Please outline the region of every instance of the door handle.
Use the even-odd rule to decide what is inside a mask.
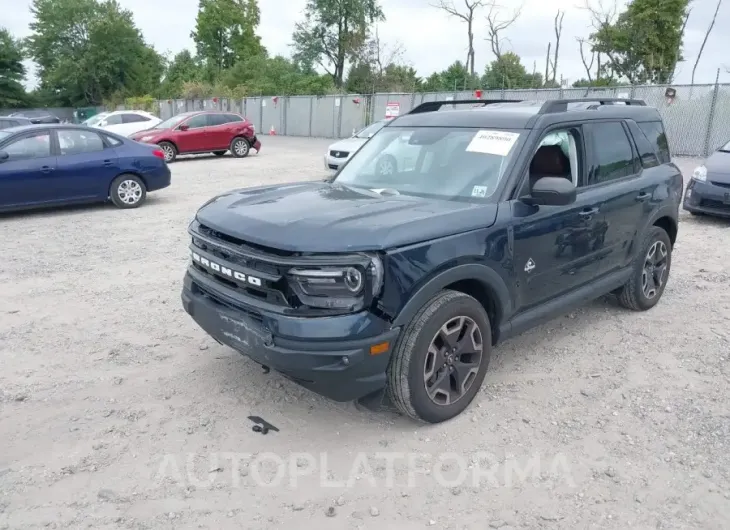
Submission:
[[[582,210],[579,214],[581,217],[588,218],[598,213],[599,212],[599,208],[598,207],[594,207],[594,208]]]
[[[53,169],[52,167],[45,165],[40,168],[40,172],[45,174],[48,173],[49,173],[54,170]]]
[[[636,196],[636,201],[642,202],[648,200],[651,196],[651,194],[647,192],[643,192]]]
[[[103,166],[106,167],[111,167],[113,164],[111,160],[104,160],[103,162]]]

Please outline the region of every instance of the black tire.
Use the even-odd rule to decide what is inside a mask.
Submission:
[[[227,151],[223,150],[225,151],[214,151],[213,154],[220,157],[221,156],[225,155]]]
[[[456,291],[444,290],[436,295],[422,307],[405,328],[397,344],[388,368],[388,390],[389,398],[401,413],[417,421],[428,423],[439,423],[457,416],[467,408],[481,387],[489,364],[492,343],[491,326],[488,315],[480,303],[471,296]],[[441,329],[458,317],[465,317],[473,322],[478,329],[481,340],[481,354],[477,370],[463,394],[452,403],[444,404],[436,403],[426,390],[426,372],[430,346]],[[454,382],[448,374],[449,384]]]
[[[251,147],[249,143],[245,138],[241,137],[235,137],[231,142],[229,149],[233,157],[240,158],[244,158],[248,156],[250,152]]]
[[[123,174],[114,179],[110,187],[110,197],[114,205],[119,208],[126,209],[135,208],[139,206],[145,201],[147,192],[145,184],[140,178],[135,175],[129,174]]]
[[[690,214],[693,216],[701,216],[702,214],[701,212],[691,211],[690,210]]]
[[[174,161],[178,154],[178,150],[173,144],[169,142],[163,141],[158,144],[158,145],[165,155],[165,160],[168,164]]]
[[[666,230],[653,225],[648,231],[633,264],[633,271],[629,280],[617,293],[618,301],[623,307],[636,311],[645,311],[655,306],[661,298],[669,278],[671,267],[672,245]],[[648,296],[644,286],[644,278],[645,268],[650,252],[656,245],[657,251],[661,253],[661,245],[666,250],[665,267],[663,271],[661,281],[656,280],[655,272],[656,268],[652,267],[652,282],[655,287],[653,296]]]

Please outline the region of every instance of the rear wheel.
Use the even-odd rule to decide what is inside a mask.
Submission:
[[[117,177],[113,180],[110,190],[110,196],[113,204],[119,208],[126,209],[135,208],[142,204],[146,197],[146,187],[143,181],[135,175],[125,174]]]
[[[158,144],[161,150],[163,151],[166,163],[170,163],[175,160],[178,153],[174,145],[168,142],[163,141]]]
[[[487,371],[491,350],[491,327],[489,319],[482,305],[474,298],[461,292],[446,290],[439,293],[426,303],[406,327],[396,346],[388,371],[388,390],[390,399],[402,413],[414,419],[428,423],[439,423],[455,417],[465,410],[479,391]]]
[[[214,151],[213,154],[217,156],[221,156],[225,155],[227,151]]]
[[[619,303],[626,308],[637,311],[645,311],[656,305],[664,292],[668,279],[671,265],[671,256],[672,248],[670,239],[666,231],[660,227],[652,226],[645,237],[641,250],[634,263],[632,276],[618,293]]]
[[[233,156],[239,158],[247,157],[250,150],[250,146],[248,142],[245,138],[240,137],[236,137],[231,141],[230,150]]]

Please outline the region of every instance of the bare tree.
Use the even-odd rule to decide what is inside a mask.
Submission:
[[[686,13],[683,22],[680,33],[680,37],[675,56],[679,59],[681,52],[681,48],[684,40],[684,36],[686,29],[686,27],[692,8],[689,8]],[[672,83],[675,77],[677,68],[679,64],[679,60],[674,62],[674,67],[668,79],[668,83]]]
[[[619,10],[616,0],[609,2],[605,2],[601,0],[594,2],[591,0],[585,0],[585,4],[582,8],[589,12],[591,19],[591,26],[594,31],[599,31],[613,24],[619,14]],[[618,71],[622,71],[612,52],[605,51],[605,55],[611,65]],[[630,83],[634,84],[634,77],[631,72],[623,72]]]
[[[546,57],[546,59],[544,81],[547,84],[549,80],[550,76],[551,66],[551,61],[550,57],[551,53],[551,49],[552,43],[548,42]]]
[[[453,0],[440,0],[438,4],[431,5],[444,11],[451,16],[459,18],[467,24],[468,47],[466,65],[471,75],[475,75],[475,61],[474,38],[473,26],[475,13],[484,6],[484,0],[464,0],[465,7],[465,11],[459,11],[456,7]]]
[[[582,63],[586,71],[588,81],[592,84],[594,80],[601,76],[601,62],[600,53],[595,52],[591,49],[590,54],[590,62],[586,57],[587,53],[583,47],[588,44],[585,38],[577,38],[579,45],[579,50]],[[592,73],[593,67],[597,61],[596,78],[593,77]]]
[[[502,47],[504,40],[502,36],[504,31],[514,24],[519,17],[521,13],[522,6],[518,7],[508,16],[504,17],[500,16],[501,7],[494,2],[490,4],[489,12],[487,16],[487,39],[490,43],[491,50],[497,60],[500,60],[503,54]]]
[[[710,34],[715,24],[718,13],[722,3],[722,0],[718,0],[717,6],[710,24],[706,32],[702,43],[695,62],[692,72],[691,80],[691,84],[694,85],[695,73],[702,54],[707,41]]]
[[[554,22],[554,29],[556,37],[556,42],[554,50],[554,56],[552,66],[552,82],[554,83],[556,80],[559,55],[559,50],[565,12],[561,10],[558,10]],[[545,82],[549,81],[546,78]]]

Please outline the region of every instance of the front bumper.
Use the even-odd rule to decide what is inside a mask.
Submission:
[[[347,158],[336,158],[332,156],[328,152],[324,157],[324,164],[326,169],[333,171],[337,171],[341,165],[342,165],[349,159],[349,155]]]
[[[250,143],[253,148],[254,149],[258,152],[260,152],[261,148],[261,143],[259,139],[254,135],[252,139],[250,139]]]
[[[683,209],[690,212],[701,213],[725,217],[730,217],[730,185],[727,186],[715,184],[709,181],[698,181],[692,178],[685,191],[683,202]]]
[[[348,339],[345,335],[351,330],[362,329],[354,319],[362,320],[362,325],[372,325],[372,315],[368,314],[313,318],[290,317],[259,310],[246,311],[222,302],[205,286],[195,280],[188,271],[185,276],[181,298],[184,309],[202,329],[217,341],[238,351],[260,364],[277,371],[306,388],[330,399],[341,402],[357,400],[383,389],[386,383],[386,372],[391,353],[401,328],[389,329],[384,321],[382,333],[368,338]],[[389,344],[381,353],[371,354],[371,346]],[[298,330],[300,337],[283,335]]]

